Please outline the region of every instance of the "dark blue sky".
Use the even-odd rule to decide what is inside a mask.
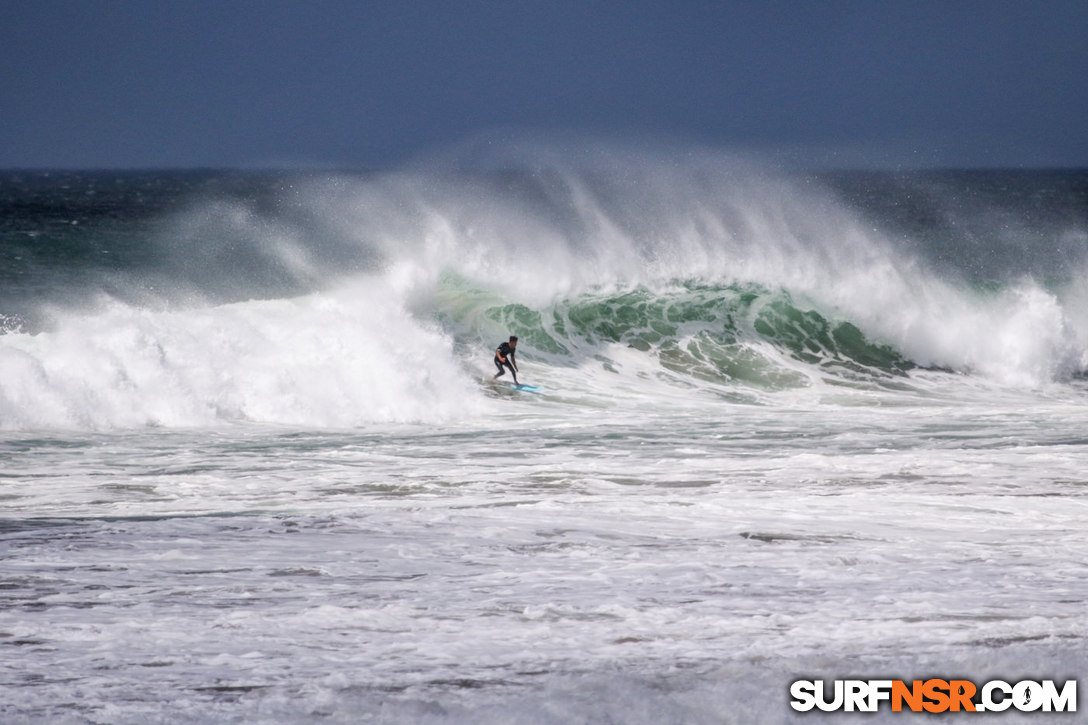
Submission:
[[[0,167],[391,166],[468,139],[574,134],[643,144],[673,139],[732,150],[756,151],[801,164],[885,166],[1088,166],[1088,4],[1085,0],[788,2],[691,0],[670,2],[366,0],[6,0],[0,4]]]

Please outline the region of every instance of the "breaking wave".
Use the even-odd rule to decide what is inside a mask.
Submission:
[[[978,238],[947,236],[947,226],[907,233],[844,200],[842,188],[808,178],[784,179],[747,164],[712,156],[688,163],[600,153],[577,167],[531,157],[501,168],[416,170],[382,174],[208,179],[169,187],[178,199],[149,216],[113,201],[111,220],[49,232],[61,258],[51,263],[47,245],[33,247],[34,264],[10,273],[26,289],[56,291],[21,300],[8,293],[0,314],[0,424],[6,429],[48,427],[202,426],[228,421],[337,426],[455,419],[489,414],[490,349],[508,334],[517,334],[537,377],[588,364],[619,375],[644,376],[697,394],[705,386],[764,396],[823,383],[909,391],[919,369],[970,375],[998,384],[1030,388],[1073,379],[1088,366],[1088,322],[1083,290],[1086,237],[1077,217],[1046,233],[1061,237],[1061,264],[1022,263],[1028,252],[1004,240],[1005,257],[987,260],[988,280],[971,275],[967,246]],[[3,236],[12,259],[22,259],[34,235],[17,230]],[[615,363],[616,349],[641,360],[637,375]],[[128,195],[148,177],[125,177],[114,184]],[[56,214],[72,209],[56,191]],[[41,219],[26,214],[22,224],[31,231]],[[92,249],[119,259],[106,267]],[[101,190],[97,176],[78,182]],[[1062,274],[1041,279],[1041,268]]]

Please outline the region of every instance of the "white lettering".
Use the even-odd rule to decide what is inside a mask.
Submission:
[[[869,680],[870,689],[868,699],[868,706],[867,711],[872,712],[878,711],[880,702],[890,700],[893,681],[889,680]]]
[[[794,710],[802,712],[808,712],[816,705],[815,690],[815,684],[811,681],[798,680],[791,685],[790,692],[793,698],[790,704]]]
[[[1017,709],[1024,712],[1031,712],[1039,709],[1042,705],[1042,688],[1038,683],[1030,681],[1022,681],[1013,687],[1013,702]]]
[[[978,708],[987,711],[992,711],[999,712],[1007,710],[1013,703],[1012,699],[1013,689],[1009,683],[999,680],[989,681],[982,689],[981,696],[983,707]],[[1001,700],[995,700],[993,695],[994,691],[998,691],[1003,694]]]
[[[862,680],[849,680],[845,682],[845,709],[847,712],[860,711],[868,711],[867,704],[869,686],[867,682]]]
[[[1059,693],[1053,680],[1044,680],[1042,684],[1043,696],[1043,710],[1047,712],[1055,711],[1062,712],[1075,712],[1077,708],[1076,700],[1077,692],[1077,680],[1066,681],[1060,693]]]
[[[816,704],[819,709],[826,712],[831,712],[837,710],[842,707],[844,699],[843,682],[840,680],[836,680],[833,687],[834,693],[834,699],[830,702],[826,701],[825,685],[824,681],[817,681],[817,699]]]
[[[1022,680],[1013,685],[1003,680],[992,680],[982,685],[977,699],[973,703],[966,695],[975,691],[975,685],[971,681],[961,680],[945,681],[937,679],[928,680],[924,683],[914,682],[911,688],[903,688],[906,682],[901,680],[816,680],[797,680],[790,685],[791,708],[799,712],[807,712],[817,708],[825,713],[840,710],[848,712],[879,712],[882,702],[891,702],[897,711],[905,705],[915,711],[943,712],[947,709],[986,712],[1003,712],[1013,707],[1022,712],[1077,712],[1077,680],[1067,680],[1060,686],[1052,680]],[[914,698],[919,683],[923,686],[922,693],[936,692],[939,696],[935,700],[933,694],[926,694],[928,701]]]

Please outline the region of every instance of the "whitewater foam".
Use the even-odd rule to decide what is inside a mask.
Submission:
[[[99,177],[92,197],[79,174],[27,187],[9,178],[0,199],[13,220],[0,242],[0,644],[0,718],[20,722],[578,722],[792,722],[787,693],[793,679],[856,677],[1069,678],[1084,670],[1088,579],[1084,551],[1087,390],[1084,263],[1047,277],[1085,250],[1036,243],[1082,212],[1081,196],[1058,210],[1059,224],[1036,226],[1035,205],[1008,204],[1036,234],[1016,250],[1016,225],[978,274],[962,266],[989,243],[933,222],[924,203],[905,210],[898,230],[864,204],[840,202],[804,179],[778,180],[714,158],[688,161],[596,154],[587,162],[515,163],[483,169],[276,178],[162,173]],[[519,334],[519,380],[545,388],[531,396],[489,384],[492,349],[510,333]],[[909,207],[897,184],[876,209]],[[1052,178],[1044,173],[1011,180],[1025,188]],[[863,175],[850,190],[881,189]]]
[[[433,421],[476,415],[490,403],[475,379],[488,374],[490,348],[511,333],[524,336],[523,358],[537,362],[539,376],[594,360],[608,370],[615,345],[632,345],[657,369],[638,372],[684,388],[731,385],[738,401],[816,383],[830,376],[903,375],[912,365],[980,376],[998,384],[1029,388],[1067,379],[1088,367],[1088,324],[1078,309],[1083,296],[1075,281],[1058,290],[1028,275],[982,287],[959,270],[940,267],[813,182],[780,178],[752,166],[714,158],[686,161],[595,154],[587,165],[529,159],[517,166],[473,171],[430,170],[296,179],[251,196],[236,189],[182,204],[139,237],[109,236],[96,242],[106,253],[129,239],[140,265],[101,272],[107,302],[94,298],[93,273],[81,278],[90,290],[81,303],[52,307],[33,335],[13,323],[0,338],[0,414],[3,427],[189,425],[236,421],[338,426],[387,421]]]
[[[227,422],[289,423],[298,425],[351,426],[377,422],[432,422],[476,414],[485,407],[452,355],[452,339],[409,315],[389,287],[374,279],[365,283],[293,299],[252,301],[196,309],[150,310],[110,300],[92,314],[60,316],[56,329],[36,335],[5,335],[0,350],[6,380],[0,395],[0,418],[5,428],[171,426],[201,426]]]

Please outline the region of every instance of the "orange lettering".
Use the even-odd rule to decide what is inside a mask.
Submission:
[[[976,711],[975,706],[971,700],[976,691],[976,687],[972,682],[965,680],[953,680],[949,682],[950,689],[951,711],[958,712],[962,706],[964,711],[972,712]]]
[[[949,689],[949,682],[939,679],[932,679],[925,682],[922,689],[923,695],[930,702],[925,702],[923,706],[927,712],[936,713],[941,713],[946,711],[949,707],[950,698],[946,693]]]
[[[891,704],[892,712],[901,712],[905,700],[909,709],[915,712],[921,711],[923,707],[922,688],[922,681],[913,680],[911,689],[907,687],[905,682],[897,680],[892,683]]]

